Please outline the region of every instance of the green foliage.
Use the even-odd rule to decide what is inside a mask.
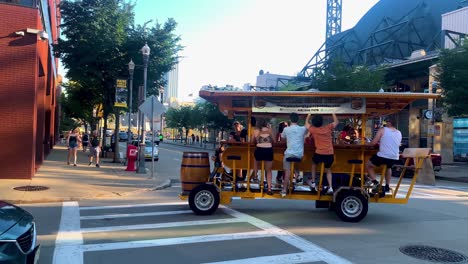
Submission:
[[[171,128],[175,128],[179,129],[184,128],[187,130],[194,127],[193,126],[192,122],[193,116],[193,108],[190,106],[183,106],[179,108],[171,108],[167,111],[165,115],[166,117],[166,123],[167,127]]]
[[[371,69],[366,66],[353,66],[351,69],[344,64],[336,61],[331,67],[329,71],[318,74],[315,84],[313,88],[317,88],[322,91],[346,91],[377,92],[381,87],[385,86],[385,78],[386,72],[383,68]]]
[[[128,62],[132,59],[136,65],[134,74],[133,91],[133,104],[132,106],[133,112],[137,112],[138,92],[138,87],[144,85],[143,74],[143,58],[140,50],[146,43],[151,49],[148,63],[147,74],[147,96],[154,95],[159,95],[158,88],[165,86],[164,74],[170,71],[178,61],[177,53],[183,48],[179,43],[181,38],[174,34],[177,24],[174,19],[170,18],[163,24],[156,23],[154,26],[147,27],[147,24],[134,26],[128,30],[128,39],[124,46],[127,51],[126,58],[125,69],[128,73]]]
[[[66,77],[74,82],[78,83],[104,106],[104,117],[115,111],[113,106],[115,98],[115,83],[116,79],[128,76],[128,63],[132,58],[137,66],[134,73],[133,106],[133,111],[137,111],[138,87],[143,84],[142,57],[140,50],[147,42],[151,49],[148,65],[147,95],[158,94],[158,88],[164,84],[163,75],[171,69],[177,61],[177,52],[183,48],[178,43],[181,39],[173,33],[177,25],[172,18],[162,25],[157,23],[152,27],[134,25],[134,4],[121,0],[84,0],[80,1],[64,0],[60,5],[62,20],[61,28],[63,36],[54,47],[54,51],[60,57],[67,71]]]
[[[224,115],[220,112],[216,106],[210,103],[206,102],[198,103],[193,107],[185,106],[179,108],[171,108],[165,113],[166,126],[170,128],[174,128],[180,131],[185,128],[187,134],[190,128],[200,128],[204,127],[214,131],[227,130],[231,129],[231,121]]]
[[[61,101],[63,113],[68,117],[77,119],[81,121],[81,123],[93,123],[93,108],[99,101],[96,95],[94,90],[88,89],[77,83],[73,82],[68,82],[61,85],[66,89],[67,93],[62,95]]]
[[[466,106],[466,102],[468,102],[468,45],[464,45],[463,48],[451,50],[443,50],[439,58],[439,65],[440,69],[439,74],[435,77],[439,80],[443,93],[443,103],[449,116],[468,116],[468,109]]]
[[[202,115],[204,115],[204,118],[206,127],[212,130],[223,130],[221,129],[227,130],[231,128],[232,123],[224,114],[220,112],[217,106],[211,103],[208,102],[198,103],[200,109],[202,109]]]
[[[63,1],[60,5],[63,23],[61,24],[62,34],[66,38],[60,38],[54,49],[61,59],[68,71],[66,76],[71,80],[79,83],[88,89],[93,90],[92,94],[99,97],[104,106],[104,112],[106,116],[113,111],[113,106],[115,95],[114,83],[122,71],[126,52],[124,48],[127,38],[127,31],[133,19],[133,7],[121,0],[84,0],[82,1]]]

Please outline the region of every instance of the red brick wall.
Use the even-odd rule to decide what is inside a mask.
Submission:
[[[36,105],[37,69],[37,35],[26,33],[24,37],[14,35],[14,32],[36,27],[38,19],[38,10],[24,7],[5,4],[0,4],[0,65],[2,65],[0,69],[0,119],[2,123],[0,130],[0,145],[3,149],[0,153],[0,178],[31,178],[34,174],[36,150],[36,122],[37,116]]]

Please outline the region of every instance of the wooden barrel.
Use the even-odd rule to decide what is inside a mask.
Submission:
[[[184,152],[182,161],[181,166],[181,170],[180,174],[181,180],[182,193],[189,193],[192,189],[201,184],[206,183],[209,179],[210,171],[209,154],[206,152]]]

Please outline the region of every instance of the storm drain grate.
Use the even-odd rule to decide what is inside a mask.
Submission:
[[[42,191],[50,189],[48,188],[50,187],[42,186],[18,186],[20,187],[15,187],[12,189],[19,191]]]
[[[399,249],[403,254],[419,259],[440,263],[468,263],[468,257],[464,255],[454,251],[430,246],[420,245],[407,245],[409,246],[404,246]]]

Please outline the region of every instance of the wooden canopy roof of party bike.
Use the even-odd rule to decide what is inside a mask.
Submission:
[[[421,93],[403,93],[381,92],[352,92],[348,91],[344,92],[318,91],[240,91],[210,90],[200,90],[199,95],[206,100],[217,105],[220,111],[229,116],[247,115],[249,113],[255,113],[256,115],[269,114],[288,114],[293,112],[306,114],[310,113],[321,114],[325,114],[334,112],[340,116],[347,115],[354,116],[360,114],[365,114],[368,118],[377,117],[393,114],[399,112],[409,104],[417,100],[437,99],[441,96],[437,94]]]

